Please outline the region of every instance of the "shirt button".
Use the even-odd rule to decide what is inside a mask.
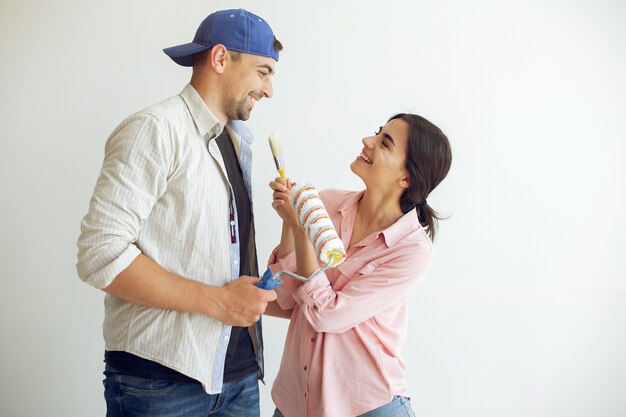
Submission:
[[[305,393],[304,395],[306,398],[307,394],[307,393]]]
[[[227,336],[226,334],[224,337],[224,340],[228,340],[229,338],[228,334]]]
[[[235,260],[233,261],[234,265],[238,265],[239,261],[237,260]]]
[[[315,342],[315,338],[311,338],[311,341],[312,343]]]
[[[306,366],[304,366],[304,371],[307,371],[308,367]]]
[[[313,307],[314,310],[318,310],[318,308],[315,304]]]
[[[235,225],[235,221],[233,219],[231,222],[230,220],[230,225],[233,226]]]

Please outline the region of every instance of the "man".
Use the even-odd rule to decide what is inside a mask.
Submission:
[[[178,95],[124,119],[107,140],[104,161],[86,216],[82,219],[77,268],[81,280],[105,291],[105,396],[108,416],[208,416],[259,416],[258,379],[263,378],[263,364],[260,316],[277,294],[256,287],[258,274],[250,199],[251,147],[252,135],[239,120],[247,120],[257,100],[272,97],[272,77],[282,46],[267,23],[256,15],[241,9],[217,11],[200,23],[193,42],[163,50],[179,65],[194,66],[191,81]]]

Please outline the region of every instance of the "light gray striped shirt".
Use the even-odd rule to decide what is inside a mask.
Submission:
[[[229,218],[232,195],[223,161],[214,137],[221,133],[222,127],[189,83],[180,94],[130,116],[119,125],[107,140],[103,165],[92,196],[88,212],[81,222],[77,268],[80,278],[96,288],[105,288],[142,252],[170,272],[211,285],[223,286],[238,277],[239,245],[231,243]],[[167,366],[201,382],[206,392],[213,394],[221,391],[224,361],[231,328],[208,316],[146,307],[126,302],[106,294],[103,330],[106,350],[125,351]],[[251,147],[252,136],[242,123],[230,121],[225,127],[234,143],[247,187],[250,193]]]

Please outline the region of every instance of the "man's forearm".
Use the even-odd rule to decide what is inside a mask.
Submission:
[[[258,289],[255,285],[259,281],[259,277],[243,276],[222,287],[208,285],[185,278],[169,272],[141,253],[126,269],[119,274],[109,286],[103,289],[107,293],[126,301],[155,308],[208,315],[227,325],[247,327],[259,320],[260,316],[265,310],[267,303],[276,299],[276,293],[271,290]]]
[[[128,302],[156,308],[203,314],[215,317],[222,287],[210,286],[174,274],[166,270],[145,255],[140,254],[125,270],[121,272],[109,286],[103,289],[107,293]]]

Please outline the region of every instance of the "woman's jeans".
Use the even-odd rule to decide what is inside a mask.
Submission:
[[[107,369],[104,373],[105,398],[107,406],[107,417],[220,417],[260,417],[258,383],[256,373],[242,379],[224,384],[221,393],[212,395],[206,393],[200,383],[193,383],[150,379],[126,375]]]
[[[416,417],[407,398],[399,396],[395,396],[391,402],[359,416],[360,417]],[[273,417],[286,417],[277,409],[276,409]]]

